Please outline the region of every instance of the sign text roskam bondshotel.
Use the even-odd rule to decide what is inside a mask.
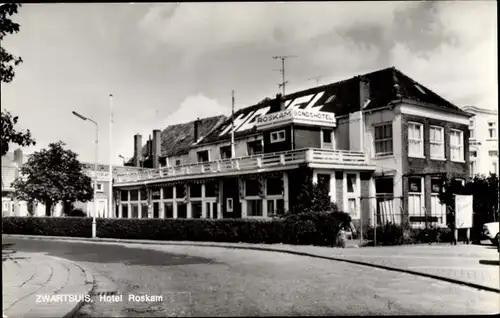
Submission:
[[[300,119],[315,120],[323,122],[328,122],[335,123],[335,115],[325,112],[311,111],[296,109],[293,110],[287,110],[270,114],[263,116],[259,116],[256,120],[256,125],[270,124],[288,120],[293,119]]]

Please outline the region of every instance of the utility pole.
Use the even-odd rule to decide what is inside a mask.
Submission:
[[[273,56],[273,59],[280,59],[281,61],[281,67],[282,83],[278,86],[282,88],[282,95],[285,96],[285,87],[288,82],[289,81],[285,81],[285,59],[290,58],[295,58],[299,56],[296,56],[289,55],[287,56]]]
[[[235,158],[235,151],[234,132],[234,109],[235,103],[234,90],[232,90],[232,107],[231,120],[232,124],[231,135],[231,158]]]
[[[307,79],[310,80],[316,80],[316,85],[319,85],[319,79],[323,78],[325,76],[316,76],[318,77],[314,77]]]

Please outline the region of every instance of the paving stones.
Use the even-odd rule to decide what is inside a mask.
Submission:
[[[49,298],[53,296],[72,295],[87,295],[93,286],[93,278],[91,274],[74,263],[67,260],[38,253],[26,253],[20,252],[15,255],[23,258],[15,261],[7,259],[2,263],[3,277],[3,312],[5,317],[63,317],[79,308],[82,304],[76,299],[72,301]]]

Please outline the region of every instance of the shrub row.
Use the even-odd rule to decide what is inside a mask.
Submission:
[[[364,239],[371,243],[372,245],[376,238],[376,245],[391,245],[412,244],[436,242],[452,242],[453,238],[453,232],[448,228],[436,228],[414,229],[405,229],[403,226],[394,224],[386,224],[386,225],[376,227],[376,237],[374,236],[375,232],[374,228],[370,227],[366,232]]]
[[[276,243],[306,245],[334,246],[339,229],[346,220],[350,221],[349,217],[343,212],[333,213],[313,213],[295,215],[281,219],[265,220],[239,219],[222,219],[218,220],[198,219],[97,219],[97,236],[103,238],[135,239],[185,241],[239,242],[252,243],[264,243],[271,244]],[[3,217],[3,234],[10,234],[83,237],[91,237],[91,218],[58,217]]]

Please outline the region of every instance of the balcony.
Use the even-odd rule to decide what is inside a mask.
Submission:
[[[323,149],[308,148],[304,149],[248,156],[222,160],[154,169],[150,169],[146,171],[133,172],[122,174],[118,174],[115,179],[115,185],[122,185],[154,180],[163,181],[168,181],[172,179],[186,179],[192,177],[232,175],[251,172],[261,172],[269,170],[278,170],[281,168],[293,168],[297,166],[306,164],[308,167],[315,168],[345,169],[366,170],[374,170],[375,166],[368,163],[364,153],[355,151],[333,150]]]

